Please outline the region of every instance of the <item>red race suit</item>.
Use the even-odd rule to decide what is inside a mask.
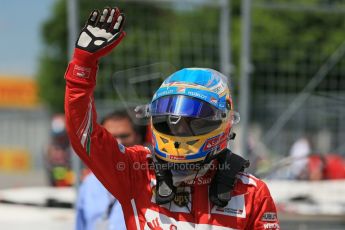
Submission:
[[[276,208],[266,184],[262,181],[249,174],[240,173],[228,205],[222,208],[214,205],[209,201],[209,186],[212,176],[207,173],[202,177],[196,179],[194,184],[178,189],[174,201],[163,205],[155,204],[155,188],[156,182],[154,170],[150,167],[152,159],[150,150],[142,146],[136,146],[127,148],[117,143],[115,138],[96,122],[97,117],[93,94],[96,83],[97,63],[78,60],[74,58],[69,65],[65,75],[66,83],[65,108],[67,127],[71,143],[75,151],[103,184],[120,202],[122,206],[127,228],[128,230],[149,229],[161,230],[180,229],[184,230],[193,229],[212,229],[216,230],[227,229],[279,229],[279,225],[276,212]]]

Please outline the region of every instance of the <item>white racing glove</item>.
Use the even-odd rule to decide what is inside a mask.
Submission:
[[[111,52],[111,50],[117,46],[125,35],[125,32],[123,31],[123,27],[125,19],[125,15],[121,13],[119,9],[115,7],[116,8],[104,8],[101,14],[98,10],[94,10],[87,21],[85,26],[82,30],[77,41],[74,56],[75,58],[89,62],[97,61],[100,57],[104,56]]]

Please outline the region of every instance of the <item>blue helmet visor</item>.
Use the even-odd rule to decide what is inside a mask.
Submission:
[[[170,95],[172,96],[167,96],[159,98],[151,103],[150,110],[151,116],[171,115],[187,117],[202,118],[206,118],[217,119],[220,111],[216,108],[210,104],[199,99],[183,95]]]

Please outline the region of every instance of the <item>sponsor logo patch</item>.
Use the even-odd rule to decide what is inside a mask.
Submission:
[[[186,159],[185,156],[177,156],[171,155],[170,154],[169,159],[176,160],[182,160]]]
[[[145,214],[145,218],[146,222],[145,225],[143,229],[146,230],[175,230],[179,229],[186,230],[203,229],[222,230],[232,230],[233,228],[226,227],[222,226],[219,226],[214,220],[214,223],[202,224],[195,223],[184,221],[179,221],[173,218],[158,212],[154,210],[148,209],[146,209]]]
[[[180,93],[185,93],[186,89],[183,87],[178,87],[177,92]]]
[[[184,183],[186,184],[193,185],[193,184],[200,185],[210,184],[212,180],[212,177],[204,176],[200,176],[202,177],[199,177],[195,179],[188,180]]]
[[[187,94],[188,95],[190,96],[199,98],[205,100],[207,99],[207,96],[197,92],[192,91],[188,91]]]
[[[84,67],[76,65],[75,64],[73,71],[73,76],[79,77],[82,78],[89,78],[91,70],[91,68]]]
[[[184,191],[185,192],[180,192],[176,193],[174,199],[174,203],[180,207],[183,207],[187,205],[189,201],[189,193]]]
[[[179,194],[177,199],[175,195],[175,200],[172,201],[174,202],[165,203],[167,204],[160,204],[159,206],[163,207],[169,210],[171,211],[169,212],[189,213],[191,212],[191,202],[188,202],[192,200],[191,195],[191,191],[190,187],[186,187],[180,188],[178,186],[176,194]],[[155,180],[150,183],[152,195],[151,198],[151,202],[155,204],[156,204],[156,182]]]
[[[211,97],[210,101],[212,102],[210,103],[217,104],[217,99],[213,97]]]
[[[157,97],[161,97],[167,95],[175,93],[174,92],[174,90],[169,90],[165,89],[164,91],[161,91],[157,93]]]
[[[218,94],[224,91],[225,89],[225,85],[223,83],[219,83],[221,84],[218,84],[215,88],[211,89],[212,91]]]
[[[275,223],[265,223],[264,225],[264,229],[280,229],[280,228],[279,224]]]
[[[229,202],[226,206],[222,208],[223,207],[214,206],[211,211],[211,213],[224,215],[227,216],[234,216],[240,218],[246,218],[245,200],[244,195],[240,195],[236,196],[233,196]]]
[[[243,210],[241,209],[235,209],[227,207],[221,208],[222,207],[218,207],[217,206],[216,211],[221,212],[227,213],[230,214],[237,216],[237,215],[241,215],[243,214]]]
[[[275,212],[265,212],[262,217],[261,220],[264,221],[270,221],[274,222],[272,221],[277,221],[277,216]]]
[[[217,146],[218,144],[222,142],[226,139],[226,135],[225,134],[221,134],[221,135],[216,136],[207,140],[207,142],[206,142],[204,147],[203,150],[204,151],[210,150]]]
[[[148,222],[147,223],[148,227],[151,229],[162,229],[159,221],[158,218],[153,219],[152,221]]]

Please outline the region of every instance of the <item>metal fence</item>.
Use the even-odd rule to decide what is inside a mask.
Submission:
[[[181,4],[176,1],[145,1],[160,11],[165,12],[179,25],[186,24],[177,34],[172,23],[171,27],[149,26],[153,23],[150,15],[134,22],[138,26],[132,27],[129,21],[126,29],[128,36],[116,51],[115,55],[102,63],[96,96],[100,113],[102,114],[121,104],[123,100],[132,105],[147,102],[162,80],[173,70],[191,66],[210,67],[232,75],[234,82],[234,98],[238,99],[238,87],[240,72],[234,70],[248,71],[251,76],[246,83],[249,88],[249,93],[243,96],[249,103],[248,116],[249,122],[246,145],[250,145],[250,137],[254,132],[251,127],[254,126],[260,130],[261,135],[251,147],[249,152],[256,148],[255,145],[266,145],[267,154],[279,158],[287,155],[293,142],[303,135],[311,139],[313,152],[333,152],[345,154],[345,146],[341,144],[344,137],[344,84],[344,51],[345,47],[343,39],[335,39],[331,46],[325,48],[312,45],[312,38],[309,44],[298,39],[303,31],[298,26],[307,26],[302,16],[307,15],[307,19],[316,22],[309,27],[315,30],[320,30],[319,22],[320,18],[338,23],[343,19],[344,7],[338,7],[338,1],[315,1],[305,4],[298,1],[249,1],[250,24],[232,23],[231,12],[237,9],[239,4],[234,1],[187,1]],[[249,39],[251,59],[244,70],[239,67],[244,53],[238,58],[240,48],[232,44],[233,52],[230,48],[234,37],[235,30],[231,27],[247,27],[251,39],[242,37],[241,41]],[[289,31],[285,36],[297,37],[295,43],[284,43],[282,35],[277,34],[277,41],[261,42],[266,33],[274,34],[278,27],[283,23],[290,24]],[[204,11],[213,16],[212,23],[219,26],[196,26],[203,23],[200,16]],[[262,29],[268,19],[278,21],[270,28]],[[236,99],[237,107],[244,107],[243,103]],[[227,31],[229,32],[226,38],[227,42],[222,42]],[[231,71],[232,59],[236,68]],[[247,118],[246,114],[241,114],[242,118]],[[329,36],[325,30],[324,37]],[[117,93],[114,92],[114,83]],[[323,141],[318,140],[324,136]],[[243,154],[243,150],[238,150]]]
[[[251,82],[246,83],[250,85],[250,125],[255,124],[261,131],[258,143],[266,146],[267,151],[279,157],[287,154],[292,143],[300,136],[309,136],[314,144],[313,150],[317,152],[335,152],[344,154],[345,148],[343,141],[345,137],[344,106],[345,97],[343,76],[345,71],[343,39],[334,41],[330,47],[319,47],[300,42],[285,44],[274,41],[265,44],[257,41],[265,37],[262,33],[273,33],[278,28],[261,29],[267,19],[257,15],[270,15],[281,22],[293,24],[289,35],[298,37],[294,30],[301,22],[297,20],[301,15],[339,22],[343,19],[344,7],[338,7],[339,1],[310,1],[310,4],[304,5],[298,1],[251,1],[251,24],[249,28],[251,35]],[[130,5],[141,1],[120,1],[128,16],[126,31],[128,35],[113,54],[101,62],[96,93],[96,99],[100,116],[122,105],[123,100],[128,105],[147,103],[163,79],[172,72],[183,67],[210,67],[221,71],[234,79],[234,98],[238,98],[238,85],[240,65],[238,41],[233,41],[235,32],[240,28],[239,22],[233,20],[239,4],[235,1],[184,1],[182,5],[179,1],[167,0],[145,1],[146,8],[153,8],[153,11],[147,11],[147,16],[138,18],[134,17],[142,8]],[[7,144],[16,140],[26,146],[33,152],[39,152],[47,141],[48,115],[28,115],[32,112],[1,112],[1,129],[5,133],[1,138],[1,144]],[[33,128],[40,130],[37,137],[28,135]],[[208,23],[202,20],[205,13],[209,14]],[[317,22],[309,26],[315,30],[319,30]],[[21,140],[24,133],[31,138]],[[21,123],[28,127],[23,130]],[[328,37],[327,30],[323,36]],[[339,27],[345,27],[342,22]]]
[[[127,36],[111,57],[107,57],[101,64],[98,83],[95,95],[97,106],[100,116],[112,110],[120,107],[148,103],[164,78],[180,68],[187,67],[203,67],[216,69],[229,75],[231,70],[230,33],[229,2],[221,0],[213,1],[197,1],[191,0],[182,2],[170,0],[153,0],[149,1],[127,1],[122,7],[128,17],[125,29]],[[141,8],[137,6],[133,7],[129,4],[142,3],[144,7],[148,5],[154,10],[147,12],[147,16],[138,18],[135,16]],[[203,16],[207,12],[209,22],[203,22]],[[157,15],[153,17],[152,11]]]
[[[2,109],[0,112],[0,148],[7,150],[11,154],[19,150],[21,153],[28,154],[29,160],[27,169],[31,169],[32,166],[35,169],[41,169],[43,164],[43,155],[45,147],[47,146],[50,140],[50,116],[46,110],[42,109],[34,109],[30,110],[24,109]],[[15,168],[11,168],[11,170],[16,170]]]
[[[300,137],[307,137],[311,143],[311,148],[314,153],[337,153],[345,155],[345,146],[343,142],[345,136],[344,111],[345,95],[345,81],[344,77],[345,69],[345,33],[340,36],[335,36],[336,30],[321,31],[321,24],[326,22],[339,23],[339,28],[345,29],[344,18],[345,8],[338,5],[339,1],[315,1],[309,4],[298,1],[263,1],[253,3],[252,12],[254,16],[260,13],[277,17],[277,21],[281,20],[291,24],[288,35],[296,38],[294,43],[286,44],[272,41],[271,45],[259,46],[255,40],[262,36],[260,28],[265,21],[256,20],[252,28],[252,48],[253,57],[251,118],[251,122],[259,124],[263,132],[262,141],[271,150],[273,154],[282,156],[287,155],[292,144]],[[314,38],[308,38],[309,42],[303,41],[305,34],[318,30]],[[325,48],[321,41],[334,38],[332,43]],[[274,33],[279,28],[279,22],[275,26],[264,33]],[[278,33],[276,39],[284,39]],[[308,24],[306,20],[313,22]]]

